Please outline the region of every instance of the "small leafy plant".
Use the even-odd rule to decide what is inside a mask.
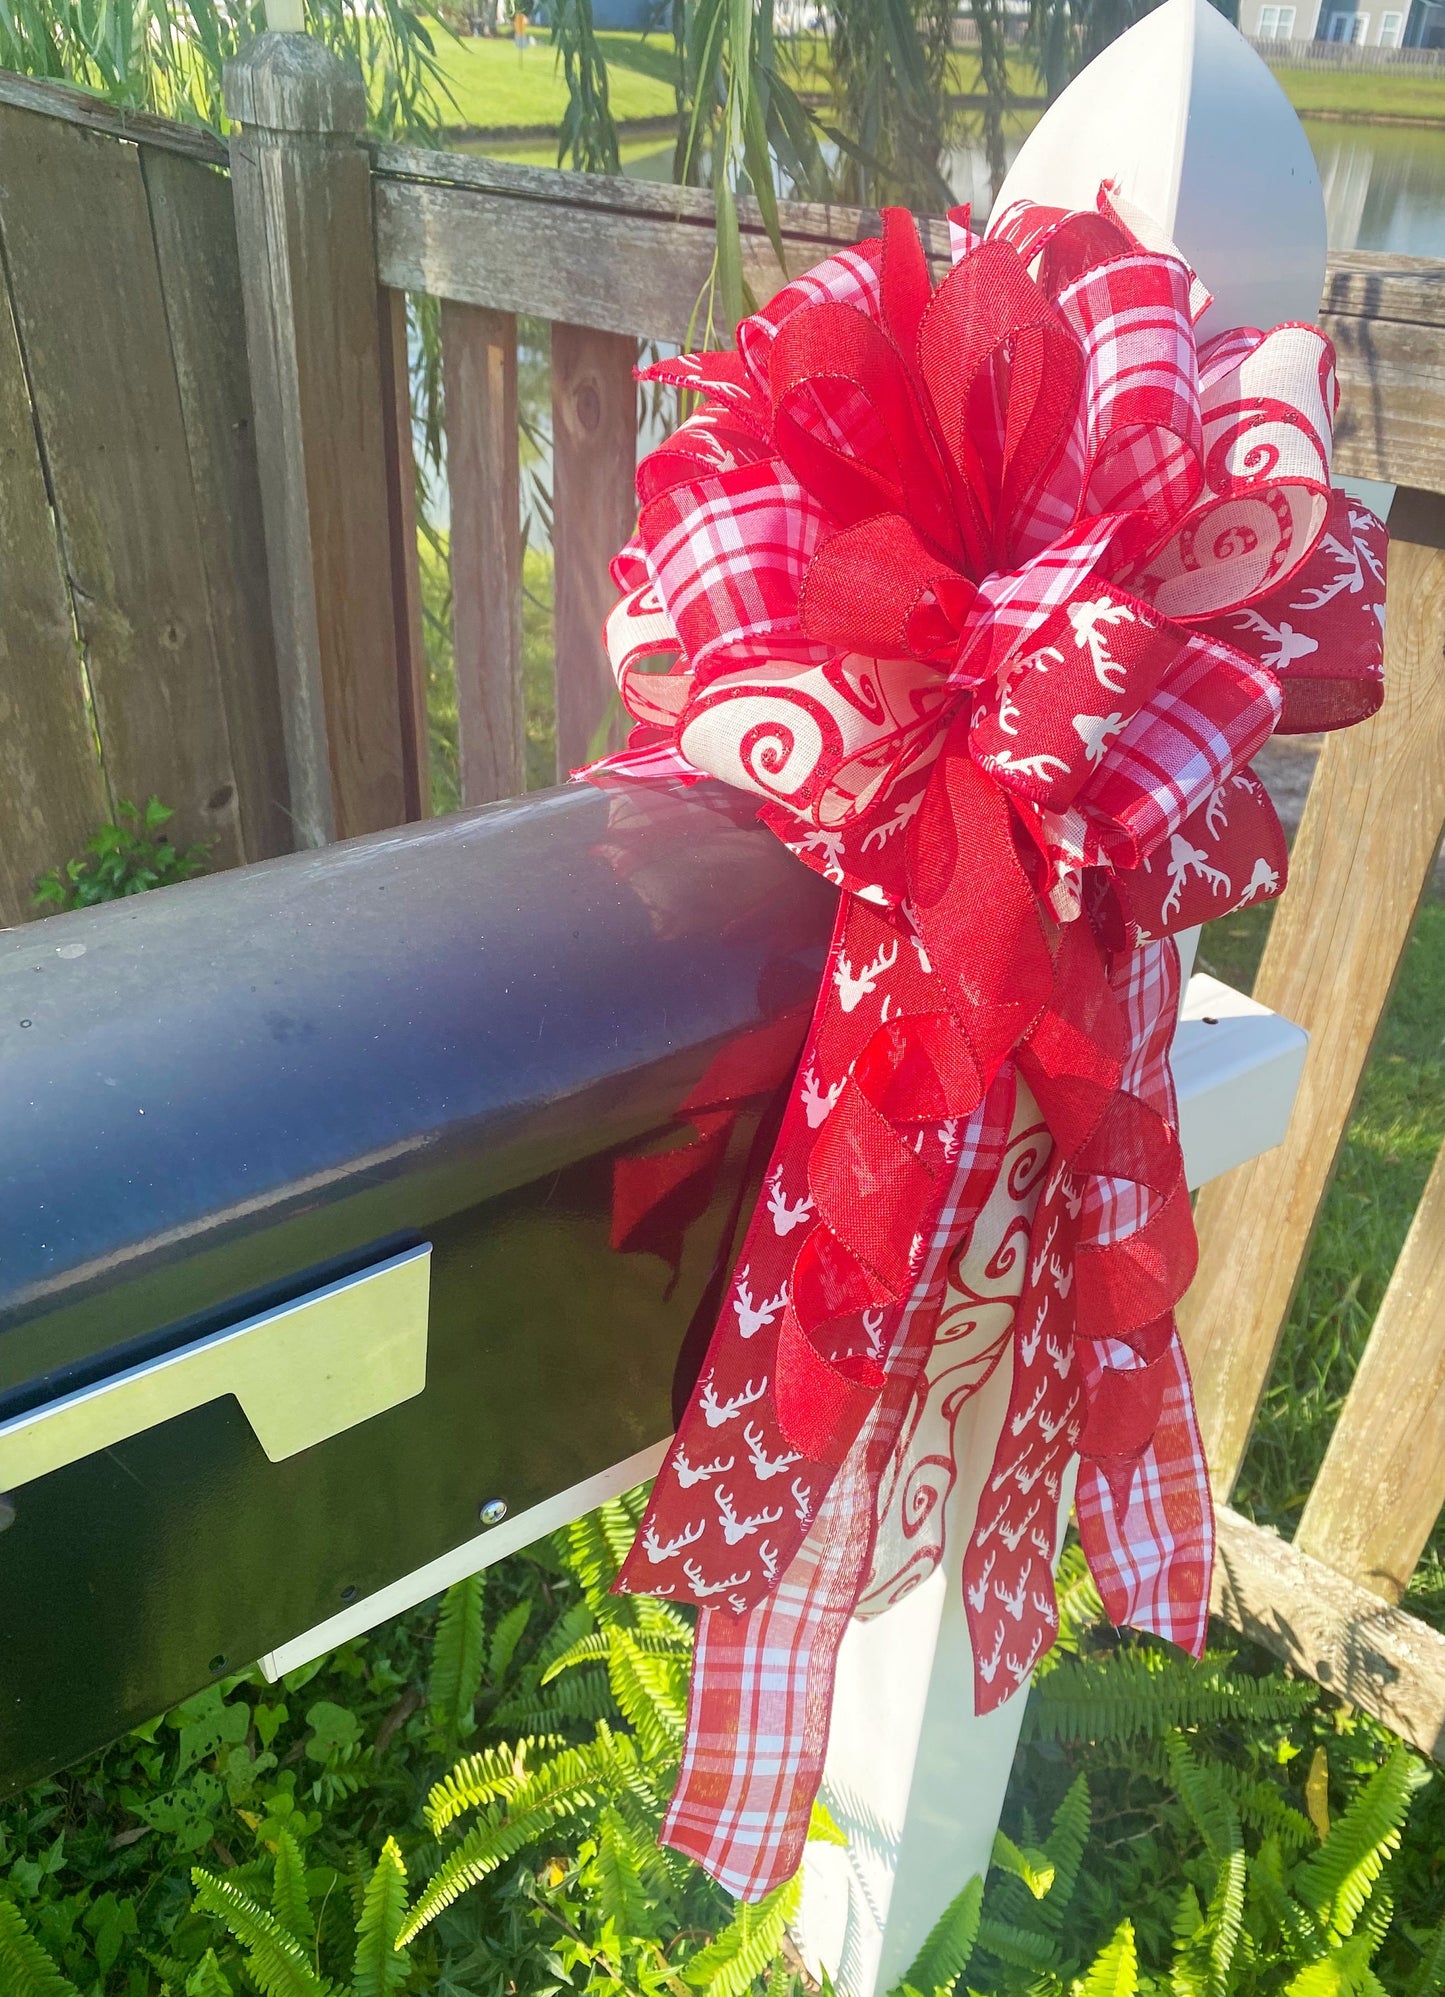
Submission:
[[[88,907],[190,879],[206,871],[211,847],[203,842],[179,849],[163,831],[175,813],[152,795],[143,810],[126,799],[117,803],[117,819],[105,825],[88,841],[84,853],[39,877],[34,897],[35,904],[58,912]]]

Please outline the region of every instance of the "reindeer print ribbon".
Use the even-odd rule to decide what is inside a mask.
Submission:
[[[1328,478],[1336,388],[1330,342],[1310,325],[1194,335],[1209,298],[1176,250],[1104,188],[1094,213],[1015,207],[980,241],[953,216],[954,264],[935,287],[912,219],[890,210],[881,237],[820,264],[738,327],[736,351],[683,356],[646,371],[702,398],[698,409],[638,469],[639,531],[618,557],[606,640],[635,732],[627,750],[587,774],[608,784],[714,776],[757,796],[762,821],[842,892],[832,948],[781,1129],[712,1341],[619,1585],[703,1607],[688,1750],[667,1835],[742,1894],[766,1892],[795,1860],[819,1765],[816,1733],[840,1628],[862,1599],[897,1595],[874,1561],[876,1527],[963,1256],[997,1249],[975,1232],[1000,1180],[1024,1091],[1038,1127],[1036,1211],[1008,1223],[1021,1277],[1007,1332],[1013,1398],[962,1567],[982,1712],[1020,1685],[1057,1629],[1050,1567],[1067,1467],[1077,1455],[1079,1531],[1111,1614],[1201,1647],[1213,1546],[1209,1492],[1173,1310],[1193,1272],[1194,1238],[1167,1065],[1179,980],[1173,933],[1282,889],[1284,836],[1248,761],[1274,731],[1345,726],[1381,700],[1384,528]],[[794,1689],[780,1710],[762,1700],[769,1658]]]

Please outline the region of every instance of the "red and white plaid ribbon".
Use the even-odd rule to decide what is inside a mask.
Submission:
[[[701,1607],[687,1752],[666,1835],[744,1897],[763,1893],[795,1867],[821,1770],[837,1644],[860,1599],[888,1596],[874,1543],[950,1290],[1003,1166],[1019,1083],[1032,1090],[1054,1157],[1029,1194],[1028,1249],[1011,1326],[1011,1405],[962,1564],[982,1711],[1021,1685],[1057,1628],[1051,1573],[1066,1466],[1079,1454],[1079,1531],[1110,1612],[1197,1649],[1203,1641],[1213,1536],[1208,1484],[1173,1314],[1195,1252],[1167,1059],[1178,994],[1173,932],[1281,890],[1284,839],[1248,760],[1275,729],[1345,725],[1380,701],[1383,528],[1328,483],[1334,356],[1318,328],[1234,329],[1199,348],[1193,330],[1208,298],[1175,250],[1104,191],[1095,214],[1015,208],[980,243],[956,216],[953,266],[935,286],[909,217],[888,213],[882,237],[825,261],[740,325],[735,353],[682,356],[648,372],[701,395],[701,406],[639,469],[639,533],[617,559],[608,651],[637,730],[627,750],[588,774],[607,783],[714,775],[759,797],[761,817],[801,859],[844,889],[832,950],[780,1132],[711,1343],[620,1584]],[[704,1151],[722,1127],[720,1099],[684,1107]],[[644,1241],[636,1173],[625,1179],[628,1240]]]

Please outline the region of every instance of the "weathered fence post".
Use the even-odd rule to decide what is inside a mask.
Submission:
[[[397,824],[408,816],[401,731],[369,157],[358,141],[366,113],[363,83],[320,44],[303,35],[265,33],[227,70],[226,107],[243,128],[231,141],[231,162],[274,623],[297,844],[310,846]]]

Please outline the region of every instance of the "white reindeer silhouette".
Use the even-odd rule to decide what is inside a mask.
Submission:
[[[1123,732],[1125,720],[1121,712],[1116,710],[1105,716],[1081,714],[1072,718],[1072,725],[1084,746],[1086,762],[1092,768],[1100,763],[1107,751],[1108,743]]]
[[[776,1524],[783,1518],[782,1506],[752,1515],[740,1517],[735,1510],[732,1494],[719,1485],[713,1493],[718,1509],[724,1537],[727,1544],[734,1545],[759,1530],[762,1526]]]
[[[759,1481],[767,1481],[802,1459],[796,1451],[770,1458],[765,1447],[765,1434],[760,1424],[749,1423],[744,1427],[743,1438],[751,1457],[754,1473]]]
[[[1038,1349],[1043,1326],[1048,1313],[1048,1302],[1046,1298],[1040,1305],[1034,1323],[1027,1334],[1019,1339],[1019,1355],[1023,1366],[1027,1367],[1032,1365]]]
[[[1260,895],[1273,895],[1279,887],[1279,874],[1262,856],[1256,859],[1253,872],[1241,895],[1240,906],[1246,905]]]
[[[655,1526],[649,1525],[644,1531],[642,1545],[650,1563],[654,1565],[672,1557],[701,1539],[706,1529],[706,1521],[700,1520],[685,1529],[681,1535],[666,1542],[659,1541]]]
[[[1077,647],[1089,653],[1096,679],[1108,692],[1117,693],[1123,690],[1125,668],[1112,659],[1108,650],[1107,630],[1112,626],[1137,621],[1134,612],[1125,604],[1103,597],[1070,604],[1067,613]]]
[[[995,1552],[990,1552],[977,1583],[969,1585],[966,1589],[968,1600],[976,1611],[981,1613],[987,1600],[989,1580],[996,1564],[997,1556]]]
[[[738,1413],[762,1399],[767,1389],[768,1381],[766,1375],[760,1383],[754,1383],[750,1378],[737,1396],[723,1403],[717,1399],[711,1374],[702,1386],[698,1404],[709,1426],[715,1428],[736,1417]]]
[[[1318,640],[1298,631],[1284,619],[1277,625],[1271,624],[1258,610],[1246,609],[1233,614],[1232,621],[1240,630],[1254,632],[1264,638],[1266,645],[1273,648],[1262,662],[1272,670],[1286,669],[1293,661],[1310,655],[1318,650]],[[1290,607],[1303,609],[1317,606],[1301,604]]]
[[[882,1358],[885,1316],[882,1308],[863,1312],[861,1320],[863,1330],[868,1342],[870,1356],[876,1361]]]
[[[1229,876],[1221,870],[1210,865],[1204,849],[1194,847],[1180,832],[1172,834],[1168,867],[1169,888],[1161,905],[1161,912],[1167,916],[1176,912],[1181,904],[1184,884],[1191,872],[1208,883],[1213,893],[1227,895],[1232,891]]]
[[[1031,1264],[1029,1275],[1030,1286],[1036,1287],[1041,1281],[1050,1251],[1057,1236],[1059,1223],[1057,1215],[1051,1217],[1047,1232],[1038,1254]]]
[[[735,1456],[730,1456],[726,1459],[718,1459],[708,1464],[692,1465],[683,1450],[679,1450],[673,1461],[673,1471],[681,1487],[689,1488],[713,1476],[726,1473],[735,1466]]]
[[[704,1599],[726,1593],[745,1584],[751,1577],[752,1569],[732,1575],[721,1581],[713,1582],[706,1581],[699,1561],[691,1560],[684,1563],[684,1573],[691,1584],[695,1598]]]
[[[993,1587],[993,1595],[1016,1621],[1021,1620],[1027,1592],[1027,1582],[1032,1573],[1033,1563],[1031,1558],[1026,1564],[1015,1588],[1007,1591],[997,1581]]]
[[[1036,1500],[1023,1519],[1013,1526],[1002,1526],[999,1531],[999,1539],[1011,1553],[1016,1552],[1028,1529],[1038,1514],[1041,1505]]]
[[[1073,1263],[1066,1268],[1056,1255],[1050,1254],[1048,1266],[1055,1289],[1060,1300],[1065,1300],[1069,1295],[1073,1285],[1075,1271]]]
[[[876,991],[878,978],[897,963],[899,947],[896,938],[891,945],[885,944],[870,962],[859,972],[855,972],[848,957],[840,954],[834,970],[834,981],[842,1010],[846,1013],[852,1013],[862,1000]]]
[[[803,1483],[801,1479],[796,1478],[791,1481],[790,1490],[794,1501],[797,1520],[806,1526],[812,1519],[811,1495],[811,1485]]]
[[[841,1078],[826,1090],[821,1089],[818,1078],[810,1064],[802,1079],[801,1101],[809,1128],[816,1129],[822,1124],[835,1104],[844,1086],[845,1078]]]
[[[796,1227],[803,1226],[814,1211],[813,1199],[805,1193],[800,1201],[790,1203],[785,1197],[782,1185],[783,1172],[780,1164],[768,1183],[768,1209],[777,1235],[784,1238]]]
[[[921,788],[913,797],[905,801],[891,818],[870,829],[862,841],[862,850],[867,853],[875,844],[881,847],[888,839],[896,835],[916,815],[922,804],[924,792]]]
[[[996,1674],[1002,1654],[1004,1639],[1004,1631],[1000,1625],[992,1653],[987,1659],[980,1657],[977,1661],[977,1669],[986,1684],[991,1684]]]
[[[787,1300],[786,1285],[773,1297],[760,1303],[754,1302],[750,1286],[750,1264],[739,1272],[734,1303],[740,1337],[748,1341],[761,1329],[771,1325]]]
[[[1017,757],[1005,746],[988,751],[988,760],[998,767],[1046,783],[1052,774],[1067,775],[1071,764],[1054,754],[1040,751],[1028,756]]]

